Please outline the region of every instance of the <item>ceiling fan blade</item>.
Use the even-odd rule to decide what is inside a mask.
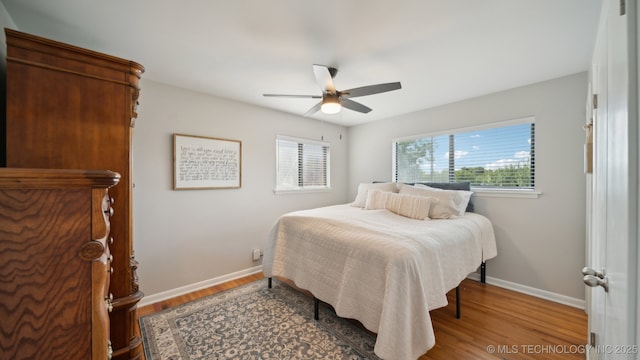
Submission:
[[[314,64],[313,69],[316,80],[321,89],[325,93],[335,94],[336,90],[334,82],[330,72],[327,66]]]
[[[312,115],[321,109],[322,101],[319,102],[305,113],[304,116],[307,117]]]
[[[297,98],[317,98],[319,99],[323,97],[320,95],[297,95],[277,94],[263,94],[263,96],[268,97],[278,97]]]
[[[356,97],[369,95],[391,91],[401,89],[401,82],[394,82],[388,83],[365,86],[341,91],[340,95],[344,97]]]
[[[372,109],[360,103],[347,99],[341,99],[341,105],[346,108],[352,110],[363,113],[367,113],[371,111],[372,111]]]

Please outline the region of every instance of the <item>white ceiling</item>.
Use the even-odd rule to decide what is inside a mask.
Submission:
[[[142,78],[294,114],[302,115],[316,103],[316,99],[265,98],[262,93],[321,94],[312,72],[312,63],[338,67],[335,83],[338,90],[380,83],[400,81],[403,89],[355,99],[374,110],[364,115],[346,109],[336,115],[315,114],[314,118],[351,126],[587,70],[589,65],[602,0],[326,0],[320,1],[278,0],[1,0],[19,30],[138,62],[147,69]]]

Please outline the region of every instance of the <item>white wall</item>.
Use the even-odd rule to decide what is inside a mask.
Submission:
[[[536,188],[543,194],[536,199],[484,197],[473,196],[476,211],[486,216],[493,221],[498,243],[498,257],[487,262],[489,277],[582,300],[585,292],[580,273],[584,265],[585,243],[585,175],[583,171],[583,153],[585,108],[587,88],[587,72],[459,102],[351,128],[349,132],[349,198],[354,197],[358,183],[376,180],[391,180],[391,143],[394,138],[450,129],[461,128],[494,122],[532,116],[536,118]]]
[[[147,296],[248,269],[261,264],[251,260],[251,248],[261,248],[272,225],[281,214],[294,210],[347,202],[347,128],[222,99],[146,80],[142,76],[140,104],[133,138],[134,219],[134,245],[136,257],[140,264],[138,270],[141,289]],[[173,133],[197,135],[231,139],[242,141],[242,187],[238,189],[194,190],[172,190],[173,168]],[[332,191],[318,193],[275,195],[275,136],[281,134],[319,140],[324,134],[324,140],[331,143],[331,177]]]
[[[6,39],[4,31],[4,28],[17,29],[16,25],[2,2],[0,2],[0,27],[2,30],[0,36],[0,54],[1,58],[0,63],[2,67],[2,73],[6,73]]]

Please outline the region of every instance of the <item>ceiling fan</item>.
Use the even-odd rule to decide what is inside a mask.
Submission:
[[[337,68],[314,64],[313,69],[316,80],[322,91],[322,95],[295,95],[273,94],[262,94],[266,97],[314,98],[322,100],[306,112],[303,116],[309,116],[320,110],[324,113],[329,114],[339,113],[342,107],[362,113],[369,113],[372,109],[358,102],[351,100],[351,98],[376,94],[401,89],[400,82],[385,83],[360,87],[339,91],[336,89],[333,79],[337,73]]]

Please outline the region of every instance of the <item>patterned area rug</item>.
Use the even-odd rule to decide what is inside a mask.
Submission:
[[[219,293],[150,315],[144,316],[139,319],[146,360],[180,360],[275,359],[379,359],[373,352],[375,337],[350,321],[337,317],[334,311],[325,305],[320,306],[320,321],[313,320],[313,299],[274,279],[272,288],[268,289],[266,278],[243,286]]]

